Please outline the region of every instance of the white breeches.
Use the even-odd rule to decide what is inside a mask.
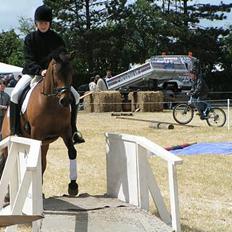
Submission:
[[[33,78],[33,76],[25,74],[26,75],[23,75],[21,79],[18,81],[11,94],[11,101],[16,104],[18,104],[19,97],[22,93],[25,88],[30,84],[30,82]],[[78,104],[80,99],[79,100],[80,96],[79,94],[71,85],[71,91],[75,99],[76,104]]]
[[[31,80],[32,80],[33,76],[27,75],[28,74],[24,75],[23,75],[17,83],[13,90],[11,94],[11,99],[10,99],[13,103],[18,104],[19,97],[22,93],[25,88],[29,85]]]

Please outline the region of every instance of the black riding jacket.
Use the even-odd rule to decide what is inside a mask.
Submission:
[[[49,56],[50,53],[57,49],[61,47],[65,47],[65,44],[61,37],[55,32],[51,30],[46,31],[48,32],[43,33],[38,30],[27,35],[24,42],[24,48],[25,64],[22,72],[23,74],[36,75],[41,75],[41,71],[48,68],[49,63],[51,59]]]
[[[202,79],[201,74],[194,82],[190,91],[190,93],[194,98],[198,98],[198,97],[202,98],[206,98],[208,94],[209,90],[207,85],[203,78]]]

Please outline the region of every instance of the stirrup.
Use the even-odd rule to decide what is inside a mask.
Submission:
[[[74,145],[77,144],[84,143],[85,142],[84,138],[83,138],[81,133],[78,131],[77,131],[73,133],[72,140]]]

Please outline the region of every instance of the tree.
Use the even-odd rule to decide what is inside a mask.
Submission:
[[[22,34],[22,36],[25,36],[34,30],[35,28],[34,20],[30,19],[32,18],[27,18],[21,17],[19,19],[19,29]]]
[[[13,30],[9,31],[0,33],[0,54],[1,62],[7,63],[18,66],[22,66],[23,64],[23,42],[15,32],[16,31]]]
[[[57,31],[61,33],[66,42],[68,49],[76,51],[77,55],[76,59],[74,61],[76,69],[79,75],[79,80],[86,82],[89,77],[97,73],[104,75],[106,70],[108,67],[112,68],[116,71],[120,70],[121,64],[120,65],[121,55],[121,45],[123,42],[122,38],[116,39],[122,32],[119,25],[111,20],[112,15],[117,15],[116,11],[125,12],[126,6],[125,8],[126,1],[118,0],[120,1],[87,0],[83,1],[77,0],[69,0],[57,1],[45,0],[44,3],[51,7],[54,11],[55,19],[53,25]]]
[[[78,53],[78,58],[82,65],[78,65],[79,67],[87,69],[81,71],[86,72],[92,72],[93,70],[94,63],[92,51],[94,47],[93,40],[93,30],[99,27],[103,23],[106,18],[104,7],[104,1],[96,1],[87,0],[83,1],[77,0],[66,0],[62,1],[58,0],[53,1],[49,0],[45,0],[44,3],[51,7],[53,10],[56,18],[54,25],[56,29],[62,34],[66,41],[67,45],[70,50],[74,50]]]
[[[175,1],[171,0],[167,1],[163,0],[161,9],[163,13],[162,19],[166,22],[163,33],[166,37],[171,38],[166,45],[167,49],[169,53],[180,54],[187,54],[190,50],[193,54],[193,55],[200,59],[204,68],[207,73],[211,72],[213,66],[219,62],[222,55],[221,48],[221,38],[228,34],[229,30],[222,28],[207,27],[203,28],[200,23],[202,19],[205,19],[213,21],[216,20],[223,20],[227,17],[223,14],[230,11],[232,4],[227,4],[221,3],[217,5],[208,4],[194,3],[190,0],[181,0]]]
[[[130,54],[130,59],[132,63],[139,63],[144,62],[148,58],[152,56],[160,53],[160,47],[162,39],[162,35],[161,33],[164,26],[159,9],[156,5],[151,3],[151,1],[143,0],[139,0],[131,6],[131,12],[125,22],[127,32],[124,39],[127,43],[127,50]]]

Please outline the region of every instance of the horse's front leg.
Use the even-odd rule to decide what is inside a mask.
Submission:
[[[78,194],[78,184],[76,183],[77,179],[77,163],[76,159],[77,155],[77,152],[73,144],[71,136],[71,133],[69,133],[62,136],[62,137],[65,144],[68,150],[68,154],[70,162],[70,182],[68,187],[68,191],[69,195],[74,196]]]
[[[46,169],[47,164],[47,160],[46,158],[47,152],[49,148],[49,144],[44,145],[44,143],[41,147],[41,156],[42,162],[41,160],[42,164],[42,177]]]

